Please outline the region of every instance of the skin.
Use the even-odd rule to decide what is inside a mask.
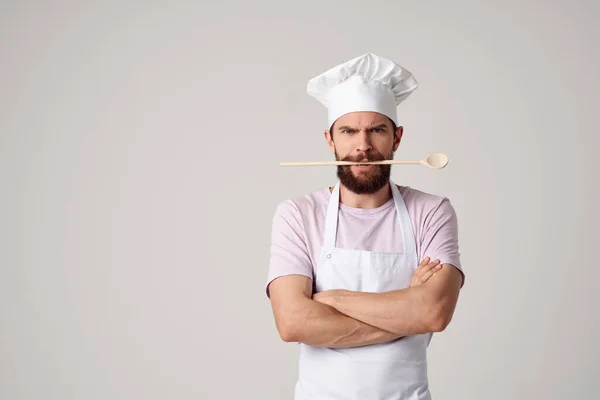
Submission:
[[[300,342],[310,345],[337,348],[362,346],[390,341],[409,335],[443,331],[449,324],[455,309],[462,280],[460,272],[450,264],[440,264],[438,259],[432,261],[427,257],[418,265],[409,288],[382,293],[367,293],[342,290],[333,290],[312,294],[312,280],[302,275],[289,275],[275,279],[270,285],[270,297],[277,329],[282,339],[287,342]],[[392,158],[401,141],[403,130],[401,126],[394,130],[391,121],[381,114],[370,112],[357,112],[344,115],[335,122],[331,131],[326,130],[324,134],[327,145],[337,159],[350,159],[354,161],[363,161],[373,157]],[[340,202],[351,207],[362,208],[375,208],[385,204],[392,196],[388,179],[381,187],[371,193],[356,193],[340,184]],[[347,178],[358,181],[371,179],[379,173],[382,166],[374,165],[365,168],[356,166],[347,167],[352,175]]]

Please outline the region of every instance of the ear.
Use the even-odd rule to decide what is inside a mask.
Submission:
[[[332,138],[332,134],[330,131],[326,130],[324,132],[324,136],[328,146],[332,154],[335,154],[335,145]]]
[[[403,132],[403,127],[401,126],[399,126],[395,132],[394,141],[393,151],[395,152],[399,146],[402,138]]]

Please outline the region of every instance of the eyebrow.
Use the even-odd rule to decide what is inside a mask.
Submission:
[[[386,129],[389,127],[384,123],[380,123],[382,124],[375,125],[368,128],[369,129],[379,129],[383,128]],[[347,130],[354,131],[358,129],[354,128],[353,128],[349,126],[341,126],[336,128],[338,129],[336,130]]]
[[[381,123],[381,124],[376,125],[369,128],[370,129],[378,129],[383,128],[387,129],[388,127],[385,123]]]

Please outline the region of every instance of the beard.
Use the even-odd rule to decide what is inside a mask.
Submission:
[[[351,191],[357,194],[373,194],[385,186],[390,181],[391,165],[372,165],[368,171],[363,172],[359,172],[355,175],[352,170],[352,166],[337,166],[337,176],[342,184]],[[374,153],[370,152],[354,157],[350,156],[340,159],[336,151],[335,153],[336,161],[364,162],[379,161],[387,159],[393,159],[393,152],[386,158],[380,153],[376,152]]]

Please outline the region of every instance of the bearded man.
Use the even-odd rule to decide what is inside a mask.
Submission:
[[[456,213],[448,198],[395,184],[390,178],[391,165],[381,164],[338,166],[336,184],[278,204],[273,218],[269,268],[266,292],[270,299],[277,329],[283,341],[299,343],[300,355],[295,400],[370,399],[431,400],[427,371],[426,351],[434,332],[442,332],[451,321],[464,280],[459,254]],[[324,132],[326,144],[337,160],[364,162],[392,159],[401,142],[403,131],[397,116],[397,108],[418,86],[411,72],[391,60],[368,53],[337,66],[308,81],[308,93],[328,108],[327,128]]]

